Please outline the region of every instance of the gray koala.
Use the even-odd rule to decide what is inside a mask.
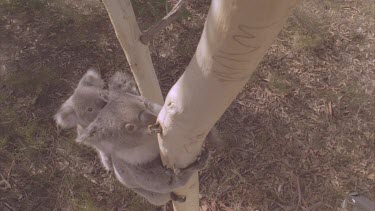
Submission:
[[[73,94],[63,104],[58,111],[54,117],[57,124],[63,128],[68,128],[77,127],[77,131],[79,134],[82,129],[87,127],[93,121],[108,102],[108,97],[104,91],[104,82],[101,78],[99,74],[93,70],[88,70],[86,74],[81,78],[78,85]]]
[[[109,99],[108,98],[107,94],[104,90],[104,82],[101,77],[96,71],[92,70],[88,70],[86,74],[80,80],[77,87],[74,92],[62,105],[54,117],[57,125],[63,128],[71,128],[76,127],[78,136],[91,122],[93,122],[97,116],[107,103]],[[109,157],[98,150],[98,152],[105,167],[108,168],[110,167],[110,162]]]
[[[117,178],[121,183],[130,188],[145,198],[151,203],[155,205],[162,205],[171,200],[182,200],[184,199],[174,194],[171,190],[185,185],[193,173],[205,167],[209,157],[208,151],[203,151],[198,160],[177,174],[163,166],[160,157],[157,136],[149,132],[148,127],[156,122],[157,116],[161,109],[160,105],[149,101],[139,95],[134,83],[129,76],[118,72],[111,78],[108,86],[109,90],[103,90],[104,82],[96,72],[92,71],[88,71],[82,78],[73,94],[61,107],[55,116],[57,124],[66,128],[77,126],[78,134],[76,141],[92,147],[98,151],[104,166],[107,170],[113,170]]]
[[[208,151],[203,151],[198,160],[186,168],[175,174],[173,170],[167,169],[163,166],[160,158],[158,142],[156,135],[149,132],[148,126],[155,123],[162,106],[151,102],[142,97],[128,93],[123,93],[119,98],[110,101],[94,121],[81,134],[77,139],[78,142],[95,148],[109,156],[112,163],[112,168],[119,181],[139,194],[144,197],[151,203],[155,205],[162,205],[171,200],[181,200],[181,198],[175,195],[172,190],[185,185],[193,173],[205,167],[209,157]]]

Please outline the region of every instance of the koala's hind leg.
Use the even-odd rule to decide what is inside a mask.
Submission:
[[[164,205],[171,200],[171,194],[169,193],[157,193],[149,191],[139,188],[134,188],[133,190],[138,194],[146,199],[152,204],[158,206],[160,206]]]

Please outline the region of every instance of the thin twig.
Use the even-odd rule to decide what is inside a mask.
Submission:
[[[179,0],[179,1],[169,13],[161,20],[155,24],[153,25],[145,31],[144,31],[140,37],[140,41],[144,44],[147,45],[153,37],[175,20],[176,20],[183,11],[183,7],[184,9],[186,5],[189,0]]]
[[[10,183],[6,180],[5,179],[3,176],[3,175],[0,174],[0,178],[1,176],[2,180],[0,180],[0,188],[4,190],[8,189],[12,188],[11,187]]]
[[[3,204],[10,210],[13,211],[16,210],[8,204],[6,203]]]
[[[9,180],[12,172],[12,170],[15,165],[15,160],[13,160],[7,174],[7,180]]]
[[[301,189],[299,176],[295,175],[297,185],[298,195],[298,203],[296,208],[297,210],[299,206],[300,208],[302,201],[302,193]]]

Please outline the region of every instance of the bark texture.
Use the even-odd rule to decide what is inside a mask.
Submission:
[[[161,153],[166,165],[172,168],[184,168],[195,160],[200,153],[205,136],[228,107],[249,79],[275,38],[282,28],[290,12],[296,4],[297,0],[265,0],[261,1],[251,0],[246,1],[240,0],[212,0],[202,36],[198,45],[197,50],[185,72],[169,92],[162,110],[158,116],[158,120],[162,127],[163,133],[159,135],[159,145],[161,149]],[[174,203],[175,211],[199,210],[198,187],[198,178],[196,174],[185,187],[175,192],[180,195],[186,195],[187,199],[185,203]]]
[[[163,98],[151,58],[148,46],[143,44],[140,40],[141,33],[138,25],[135,16],[130,0],[102,0],[105,6],[110,18],[120,44],[123,49],[132,71],[140,92],[142,96],[156,103],[163,104]]]

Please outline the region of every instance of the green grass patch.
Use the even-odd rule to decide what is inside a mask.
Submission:
[[[298,50],[304,50],[309,51],[317,49],[324,45],[324,37],[318,34],[305,34],[307,35],[299,34],[298,33],[293,36],[293,47]]]
[[[285,95],[291,92],[292,91],[292,87],[288,81],[284,78],[281,76],[275,75],[271,75],[271,76],[269,79],[269,88],[279,94]]]
[[[88,180],[79,174],[75,175],[74,175],[69,174],[64,177],[63,183],[66,185],[64,186],[70,189],[70,195],[66,195],[67,202],[74,210],[85,211],[97,211],[102,210],[99,205],[98,205],[90,192],[90,188],[92,185]]]
[[[36,95],[40,94],[47,85],[56,81],[56,77],[55,72],[47,67],[43,66],[33,71],[29,70],[20,70],[10,74],[5,80],[5,84],[11,89],[16,91],[16,92],[28,95]]]
[[[32,12],[33,11],[43,12],[46,8],[48,4],[48,1],[46,0],[0,0],[0,5],[2,6],[6,6],[11,7],[11,8],[16,10],[19,9],[26,9],[24,8],[31,9]]]

